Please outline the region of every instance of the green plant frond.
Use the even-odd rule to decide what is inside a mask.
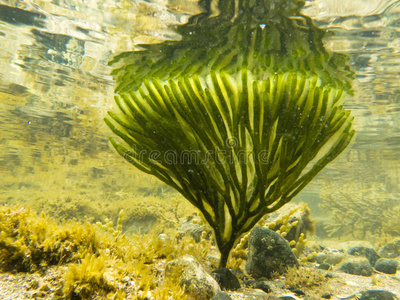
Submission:
[[[278,209],[301,191],[322,169],[345,149],[354,135],[350,113],[343,108],[342,92],[352,93],[351,82],[354,75],[349,67],[345,55],[327,52],[322,40],[326,32],[314,26],[311,19],[301,14],[300,9],[306,3],[302,0],[263,0],[258,1],[238,0],[219,0],[217,10],[211,9],[211,0],[200,1],[205,13],[192,17],[187,24],[178,26],[177,31],[183,38],[179,41],[168,41],[161,44],[143,45],[144,51],[123,53],[110,62],[115,68],[112,73],[117,83],[115,100],[120,112],[111,112],[105,121],[114,133],[121,138],[121,142],[110,140],[120,155],[143,171],[152,174],[176,189],[200,210],[213,229],[222,256],[220,265],[225,267],[227,256],[237,237],[251,228],[266,214]]]
[[[288,202],[304,188],[316,174],[345,149],[355,132],[351,130],[352,117],[339,104],[340,91],[333,88],[319,86],[314,77],[308,78],[304,75],[292,73],[275,75],[262,81],[254,80],[249,71],[244,70],[237,76],[219,72],[212,73],[208,79],[197,77],[161,82],[156,79],[143,83],[144,87],[122,99],[125,103],[118,113],[109,113],[111,117],[119,126],[106,119],[106,123],[124,142],[126,147],[112,140],[112,144],[125,159],[143,171],[152,174],[181,192],[191,203],[199,208],[213,227],[221,247],[231,244],[237,233],[246,231],[266,213],[273,211]],[[151,156],[152,151],[158,151],[159,155],[156,159]],[[168,154],[174,154],[174,161],[168,161]],[[187,156],[190,151],[194,157]]]

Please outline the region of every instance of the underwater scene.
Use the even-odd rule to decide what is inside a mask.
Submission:
[[[235,300],[244,299],[331,299],[388,300],[400,297],[400,0],[91,0],[0,0],[0,299],[149,299]]]

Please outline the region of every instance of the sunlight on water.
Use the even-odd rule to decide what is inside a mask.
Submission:
[[[0,190],[2,202],[15,203],[25,202],[37,208],[58,211],[57,204],[67,200],[74,203],[76,211],[84,211],[75,217],[82,217],[89,212],[82,209],[86,202],[107,202],[108,212],[113,214],[118,208],[111,205],[123,195],[165,195],[166,187],[153,178],[142,174],[126,163],[109,146],[108,137],[110,133],[102,120],[113,104],[114,85],[107,62],[116,54],[140,48],[139,44],[160,42],[180,38],[173,30],[175,25],[185,23],[191,15],[198,14],[201,10],[196,1],[162,0],[148,2],[142,1],[62,1],[0,1]],[[319,194],[319,188],[327,182],[344,183],[352,182],[363,183],[365,188],[378,184],[384,184],[386,192],[397,194],[400,180],[400,1],[343,1],[320,0],[308,2],[303,12],[314,18],[317,25],[334,33],[326,42],[329,49],[350,55],[352,68],[356,71],[355,96],[345,101],[355,117],[356,137],[349,148],[334,162],[326,168],[300,197],[304,200]]]

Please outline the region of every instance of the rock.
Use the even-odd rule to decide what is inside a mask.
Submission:
[[[333,253],[331,253],[327,254],[326,258],[325,263],[328,263],[330,265],[336,265],[342,262],[345,257],[346,257],[343,253],[335,252]]]
[[[319,253],[309,261],[313,262],[315,261],[320,264],[326,263],[330,265],[334,265],[338,264],[346,257],[343,253],[336,251],[335,252],[323,253]]]
[[[184,236],[192,236],[195,242],[198,243],[200,242],[203,229],[203,227],[197,223],[193,223],[193,219],[190,219],[185,221],[179,226],[178,231],[179,233],[178,237],[181,238]]]
[[[191,298],[198,300],[206,300],[210,299],[219,292],[222,291],[221,290],[218,284],[202,267],[199,262],[195,260],[191,255],[185,255],[168,263],[165,268],[165,278],[170,279],[174,281],[179,281],[178,283],[184,288],[185,292]]]
[[[380,257],[373,248],[366,247],[360,246],[350,248],[347,252],[348,254],[356,256],[363,256],[367,258],[371,266],[374,266],[376,262]]]
[[[255,278],[265,277],[271,280],[272,276],[272,273],[277,272],[281,274],[285,273],[288,267],[299,266],[297,259],[293,253],[288,242],[279,234],[267,228],[257,226],[251,231],[249,239],[248,260],[246,264],[246,269],[247,273],[252,275]]]
[[[272,292],[271,288],[268,284],[263,281],[258,281],[260,282],[257,282],[254,286],[255,289],[259,289],[266,293],[268,293]]]
[[[223,268],[221,269],[213,270],[211,274],[218,283],[221,289],[224,290],[236,290],[240,288],[241,287],[239,281],[235,275],[227,268]]]
[[[319,253],[310,260],[308,261],[313,262],[317,262],[319,264],[325,263],[326,257],[327,259],[327,254],[325,253]]]
[[[235,298],[233,299],[250,300],[279,300],[278,296],[269,295],[261,290],[259,289],[243,288],[239,291],[233,292],[230,296]],[[216,300],[213,297],[212,300]],[[227,294],[229,293],[224,293]]]
[[[240,280],[242,280],[242,281],[247,279],[248,277],[242,270],[238,269],[232,269],[231,271],[236,277],[237,278]]]
[[[327,263],[323,263],[318,265],[317,264],[316,268],[322,270],[328,270],[332,267]]]
[[[278,230],[281,226],[283,222],[276,222],[284,216],[289,214],[291,210],[295,210],[295,212],[291,214],[289,220],[289,224],[297,221],[297,225],[293,226],[289,231],[285,237],[285,239],[289,241],[293,240],[297,241],[302,233],[306,237],[308,233],[314,233],[315,229],[314,222],[310,216],[311,212],[308,206],[303,203],[299,204],[289,203],[282,208],[270,215],[268,219],[269,222],[273,222],[277,225],[273,229],[274,231]]]
[[[321,298],[326,299],[331,299],[332,296],[331,293],[328,292],[323,294],[322,293]]]
[[[360,300],[396,300],[398,299],[395,294],[392,293],[384,290],[368,290],[364,291],[361,291],[358,296],[357,299]]]
[[[378,252],[379,256],[382,258],[395,258],[400,256],[400,239],[398,240],[394,240],[396,241],[387,244],[381,248]]]
[[[398,263],[396,260],[384,258],[378,259],[374,267],[376,271],[382,272],[388,274],[396,274],[397,270]]]
[[[215,295],[215,296],[210,299],[212,300],[232,300],[232,298],[225,292],[219,292],[219,293]]]
[[[354,258],[350,260],[345,262],[340,265],[339,264],[338,270],[349,274],[365,276],[371,276],[373,269],[369,263],[368,259],[364,258]]]
[[[305,296],[306,294],[305,292],[299,289],[292,289],[294,290],[290,290],[298,296]]]

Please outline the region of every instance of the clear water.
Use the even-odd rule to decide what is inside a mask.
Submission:
[[[197,1],[169,0],[140,1],[118,0],[96,1],[55,0],[51,1],[0,1],[0,203],[29,205],[38,210],[45,210],[61,218],[96,219],[115,216],[126,203],[126,199],[151,197],[168,198],[173,191],[152,177],[141,173],[122,160],[109,145],[108,138],[111,133],[102,120],[113,106],[114,85],[107,62],[116,54],[138,48],[139,44],[160,42],[167,39],[179,39],[172,29],[174,25],[186,22],[189,16],[200,12]],[[333,191],[343,187],[361,197],[391,198],[399,202],[400,165],[400,1],[360,0],[356,1],[318,0],[307,2],[304,13],[312,17],[319,26],[330,30],[336,34],[326,40],[327,47],[335,51],[348,54],[356,74],[354,97],[347,99],[346,105],[355,117],[354,125],[357,134],[350,146],[333,162],[299,195],[298,199],[309,203],[316,218],[322,213],[317,204],[321,202],[321,191]]]

